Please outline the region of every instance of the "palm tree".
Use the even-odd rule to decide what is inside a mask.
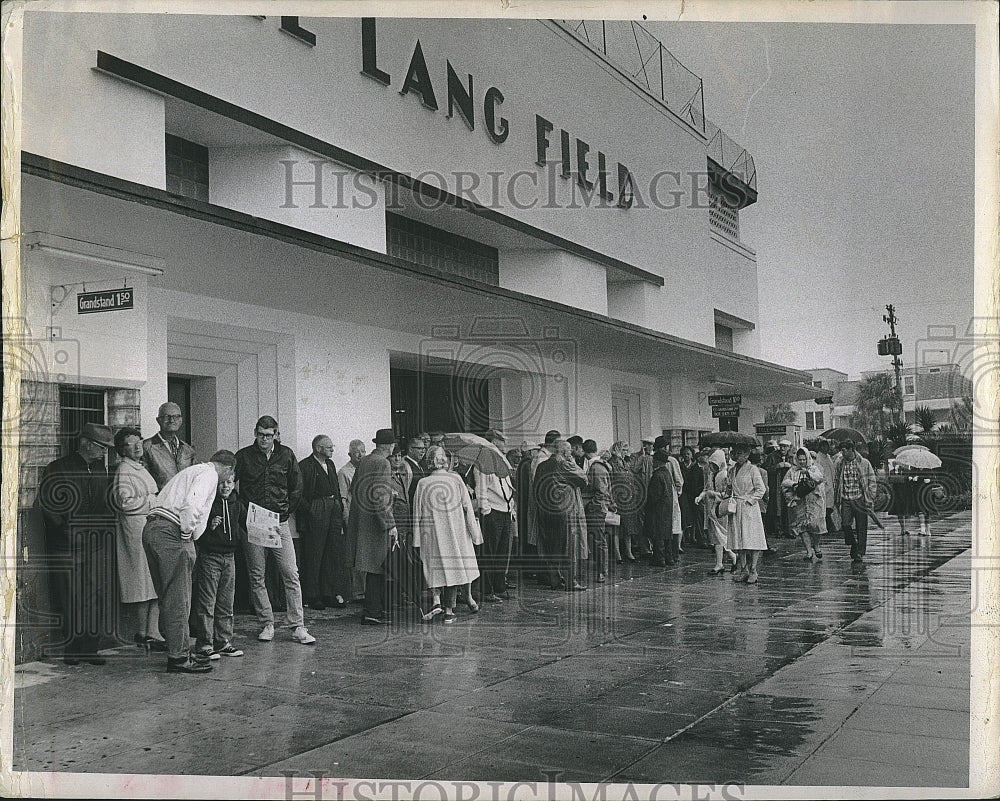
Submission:
[[[921,405],[914,408],[914,419],[916,424],[920,426],[921,430],[926,433],[930,433],[934,428],[937,422],[934,411],[926,405]]]
[[[901,409],[900,396],[892,379],[886,372],[866,376],[859,382],[854,403],[854,412],[851,418],[851,425],[871,437],[882,434],[887,428],[886,410],[897,412]]]
[[[893,447],[899,447],[906,444],[908,436],[913,433],[913,426],[909,424],[902,423],[890,425],[884,431],[885,438],[887,438]]]
[[[974,417],[973,399],[971,394],[963,394],[961,399],[953,404],[951,408],[951,416],[954,423],[954,427],[959,431],[967,431],[971,429]]]

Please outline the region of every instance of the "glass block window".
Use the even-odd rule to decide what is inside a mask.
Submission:
[[[739,210],[727,204],[725,196],[710,186],[709,193],[709,219],[711,226],[733,241],[739,241]]]
[[[391,212],[386,212],[388,255],[494,286],[499,286],[499,262],[497,249]]]
[[[60,421],[59,434],[60,457],[67,455],[76,449],[79,436],[86,422],[105,424],[106,398],[104,389],[92,389],[74,386],[61,386],[59,390]]]
[[[208,202],[209,198],[209,157],[207,148],[194,142],[167,133],[165,137],[166,143],[166,188],[168,192]]]

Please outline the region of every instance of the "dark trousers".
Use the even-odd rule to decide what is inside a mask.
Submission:
[[[672,531],[668,532],[658,530],[650,533],[650,539],[652,543],[652,560],[654,564],[659,564],[663,563],[670,564],[676,563],[679,557],[678,545],[676,536]]]
[[[374,618],[381,619],[385,612],[385,576],[380,573],[365,573],[365,588],[364,611],[365,616]]]
[[[852,558],[864,558],[866,551],[868,523],[868,516],[862,499],[851,500],[843,499],[840,506],[843,533],[845,538],[845,543],[849,545]]]
[[[826,528],[828,533],[836,533],[836,528],[833,519],[833,508],[831,507],[826,509]]]
[[[606,532],[605,514],[602,510],[599,514],[588,509],[587,514],[588,543],[590,551],[594,558],[596,572],[600,575],[606,575],[608,571],[608,548]]]
[[[302,517],[307,519],[305,528],[300,530],[302,557],[302,584],[303,596],[309,600],[333,599],[337,594],[349,599],[352,585],[352,580],[348,563],[348,548],[340,506],[333,498],[315,498]]]
[[[71,549],[55,551],[49,556],[51,568],[49,583],[53,610],[60,615],[60,641],[65,655],[87,655],[97,653],[102,635],[113,635],[115,631],[115,616],[111,607],[111,583],[114,579],[114,549],[109,547],[108,531],[87,530],[70,532]]]
[[[480,518],[483,537],[484,541],[481,548],[480,568],[481,572],[481,595],[499,594],[506,592],[505,574],[510,543],[511,527],[511,517],[509,513],[494,510]]]
[[[540,534],[540,546],[544,541],[544,555],[547,563],[549,583],[553,588],[557,588],[564,584],[567,588],[572,586],[576,579],[576,566],[571,556],[569,537],[569,518],[559,515],[539,514]]]

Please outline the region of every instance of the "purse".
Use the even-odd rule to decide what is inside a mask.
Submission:
[[[608,511],[605,516],[605,520],[604,521],[606,525],[620,526],[621,522],[620,514],[614,512]]]
[[[717,516],[721,517],[725,515],[731,515],[736,513],[737,509],[737,499],[730,497],[719,502],[716,509]]]
[[[814,491],[819,484],[807,474],[804,474],[793,487],[793,491],[796,496],[800,498],[804,498]]]

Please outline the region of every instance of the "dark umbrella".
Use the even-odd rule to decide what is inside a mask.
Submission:
[[[867,443],[866,437],[860,432],[854,429],[837,427],[829,429],[821,434],[821,438],[842,442],[850,439],[856,443]]]
[[[718,432],[712,432],[701,438],[700,444],[722,447],[731,447],[737,445],[747,445],[753,448],[760,446],[760,442],[754,436],[734,431],[722,431]]]

